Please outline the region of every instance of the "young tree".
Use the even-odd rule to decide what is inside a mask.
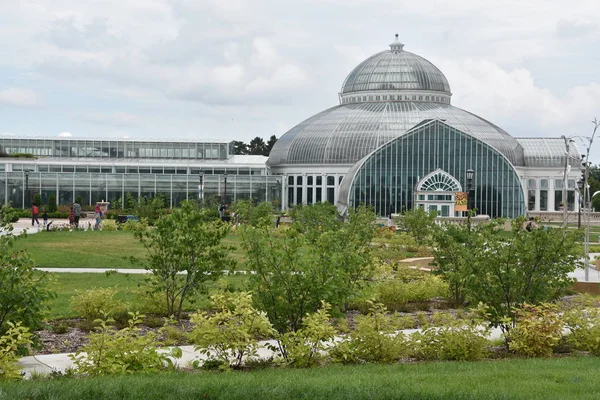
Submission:
[[[13,228],[10,222],[13,216],[14,210],[8,206],[3,206],[1,211],[0,232],[0,336],[9,329],[8,322],[19,323],[31,331],[39,329],[42,325],[43,313],[47,308],[47,301],[55,296],[47,287],[48,274],[35,270],[33,261],[25,251],[16,252],[12,250],[15,241],[25,237],[25,233],[18,236],[13,235]]]
[[[498,325],[506,332],[515,325],[515,312],[524,304],[536,305],[557,300],[574,281],[567,275],[581,265],[582,252],[578,243],[579,232],[566,229],[534,229],[530,232],[523,229],[524,218],[513,220],[512,229],[508,237],[492,226],[481,229],[482,241],[479,246],[485,246],[484,250],[478,252],[474,261],[475,271],[467,282],[468,294],[475,304],[481,302],[487,306],[490,320],[493,324]],[[505,323],[507,317],[510,322]]]
[[[48,198],[48,212],[55,212],[57,211],[57,207],[56,196],[55,194],[50,194],[50,196]]]
[[[419,208],[415,208],[415,209],[404,212],[400,221],[401,226],[412,236],[419,245],[425,244],[432,233],[435,226],[435,220],[438,214],[434,211],[428,212]]]
[[[292,227],[300,233],[306,236],[307,240],[311,243],[316,243],[324,232],[331,231],[336,231],[341,227],[343,223],[342,219],[337,217],[337,210],[335,206],[329,203],[315,203],[310,205],[306,205],[300,204],[296,206],[290,211],[290,215],[293,221]]]
[[[148,229],[141,223],[133,234],[143,244],[147,251],[147,257],[143,259],[132,258],[132,263],[139,264],[152,273],[150,283],[156,291],[164,294],[168,314],[180,318],[184,302],[188,298],[202,289],[205,282],[218,279],[222,275],[224,270],[232,270],[236,262],[228,256],[232,248],[221,243],[229,231],[229,225],[223,223],[219,220],[213,220],[207,221],[206,210],[198,208],[194,202],[184,201],[180,208],[174,209],[172,213],[158,219],[153,229]]]
[[[440,229],[433,230],[433,241],[436,244],[433,249],[434,260],[435,264],[438,268],[435,272],[442,275],[443,279],[449,284],[450,294],[455,305],[459,306],[464,304],[466,300],[466,286],[469,279],[474,272],[475,262],[480,252],[485,251],[486,247],[484,241],[484,236],[479,233],[481,226],[470,227],[466,224],[455,224],[447,223]]]
[[[515,324],[516,311],[524,304],[535,305],[555,300],[574,282],[567,275],[581,264],[581,250],[577,242],[579,232],[566,229],[534,229],[530,232],[523,229],[524,217],[513,221],[512,230],[508,233],[499,228],[500,222],[475,227],[470,230],[465,226],[456,227],[448,226],[436,236],[436,248],[435,257],[440,269],[441,276],[450,283],[451,287],[459,286],[461,299],[465,298],[472,304],[482,303],[486,308],[489,321],[496,326],[500,326],[506,334]]]
[[[257,273],[251,276],[251,285],[254,290],[255,300],[260,308],[266,311],[274,327],[280,332],[295,331],[300,328],[306,314],[317,311],[323,301],[341,309],[356,291],[361,287],[372,271],[372,260],[369,246],[374,234],[374,213],[364,208],[351,212],[348,223],[330,224],[329,216],[325,213],[319,213],[322,224],[312,224],[303,231],[292,229],[280,231],[268,226],[244,228],[242,237],[247,254],[247,267]],[[318,232],[312,231],[323,226],[329,227]]]
[[[238,215],[238,223],[256,227],[271,226],[273,225],[274,213],[272,204],[267,202],[262,202],[255,205],[252,200],[240,200],[235,203],[233,207],[234,212]]]

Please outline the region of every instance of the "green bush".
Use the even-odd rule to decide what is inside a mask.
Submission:
[[[396,325],[393,316],[388,315],[384,305],[371,303],[371,310],[367,316],[357,316],[355,320],[356,324],[355,330],[351,332],[347,339],[339,343],[330,351],[330,355],[337,361],[345,363],[392,363],[397,361],[402,357],[408,354],[408,350],[405,339],[403,334],[396,334]]]
[[[56,196],[55,194],[50,194],[50,196],[48,198],[48,205],[47,205],[49,214],[57,211],[57,207]]]
[[[105,231],[114,231],[118,230],[118,225],[116,221],[115,220],[105,219],[102,222],[102,230]]]
[[[446,360],[469,361],[478,360],[484,358],[487,352],[486,348],[489,342],[487,338],[489,330],[480,326],[476,321],[465,322],[456,320],[449,325],[440,327],[433,327],[427,328],[420,332],[415,332],[411,338],[412,355],[419,360]]]
[[[71,297],[71,308],[80,316],[88,322],[92,322],[100,318],[105,314],[112,316],[118,314],[122,314],[127,311],[128,305],[114,298],[118,291],[114,288],[93,288],[86,290],[76,290],[75,295]]]
[[[168,353],[157,351],[160,344],[155,333],[149,331],[143,335],[137,326],[143,316],[131,313],[128,328],[117,330],[108,325],[110,321],[105,314],[103,321],[99,321],[100,325],[98,332],[88,335],[89,343],[80,349],[73,355],[69,355],[75,366],[74,370],[75,374],[90,375],[109,375],[133,373],[145,373],[174,368],[172,358],[180,358],[182,353],[180,348],[174,348]]]
[[[559,343],[562,336],[563,321],[557,311],[557,306],[549,304],[543,304],[539,306],[535,306],[524,304],[516,314],[516,326],[509,331],[509,350],[514,351],[515,353],[529,357],[548,357],[552,355],[554,349]]]
[[[267,337],[275,333],[267,317],[252,306],[252,296],[245,292],[237,293],[218,293],[210,296],[217,310],[214,314],[209,315],[205,312],[193,314],[190,321],[195,325],[189,336],[192,343],[196,345],[195,349],[210,357],[214,356],[218,360],[222,362],[222,368],[228,368],[232,366],[239,367],[246,358],[251,359],[257,356],[258,344],[258,338]]]
[[[588,308],[576,309],[570,310],[566,312],[564,317],[565,323],[570,332],[566,339],[567,343],[573,345],[577,350],[586,351],[596,356],[600,356],[600,309],[589,307]]]
[[[26,235],[13,236],[13,226],[5,220],[12,219],[14,211],[11,207],[2,206],[2,222],[0,222],[0,271],[0,335],[8,330],[7,322],[19,323],[33,332],[42,326],[43,313],[47,307],[47,300],[54,298],[54,293],[47,289],[47,283],[49,279],[49,274],[34,270],[34,262],[25,251],[14,251],[13,246],[17,240],[22,240]]]
[[[147,288],[141,288],[134,290],[135,298],[135,304],[136,310],[142,313],[147,314],[153,314],[159,316],[167,316],[167,308],[163,294],[158,292],[152,291]],[[162,327],[162,321],[161,324]]]
[[[320,364],[324,359],[323,353],[327,346],[327,342],[331,341],[335,335],[335,329],[330,322],[330,316],[329,311],[332,307],[326,303],[323,303],[321,309],[314,313],[307,315],[303,320],[303,324],[302,328],[296,331],[289,332],[282,334],[278,337],[279,350],[282,357],[283,364],[294,367],[302,368],[314,366]]]
[[[448,285],[439,278],[430,274],[419,274],[419,278],[412,280],[407,280],[399,277],[392,279],[380,282],[376,286],[376,301],[381,303],[388,309],[394,311],[404,310],[407,303],[428,301],[438,297],[446,297],[448,294]]]
[[[17,362],[19,357],[18,354],[19,347],[28,346],[32,344],[31,338],[31,334],[28,329],[19,323],[15,324],[8,322],[6,324],[8,329],[6,331],[0,338],[0,380],[5,379],[21,379],[20,368]]]

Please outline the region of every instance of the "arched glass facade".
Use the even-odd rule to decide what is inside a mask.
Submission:
[[[514,218],[524,213],[524,198],[523,191],[519,178],[512,165],[501,153],[482,141],[438,120],[433,120],[419,125],[404,135],[391,141],[360,161],[350,170],[340,188],[339,205],[343,207],[355,207],[361,204],[372,205],[380,216],[414,208],[414,190],[421,179],[438,168],[448,173],[457,179],[463,188],[467,188],[465,173],[467,169],[473,169],[475,173],[471,194],[471,206],[477,209],[478,214],[485,214],[491,217],[505,217]]]

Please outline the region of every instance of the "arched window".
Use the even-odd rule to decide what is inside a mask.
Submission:
[[[456,192],[461,192],[462,188],[459,182],[452,176],[446,172],[440,169],[437,169],[429,174],[421,180],[417,186],[417,191],[433,191]]]

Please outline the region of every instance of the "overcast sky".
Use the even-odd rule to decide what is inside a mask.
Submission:
[[[345,76],[363,59],[387,48],[397,32],[406,49],[432,61],[447,76],[453,92],[452,104],[490,120],[515,136],[591,135],[593,117],[600,117],[600,8],[598,0],[555,1],[549,0],[458,1],[454,0],[401,1],[373,0],[311,0],[295,2],[280,0],[0,0],[0,134],[54,136],[67,131],[75,137],[146,137],[245,140],[282,134],[311,115],[338,104],[338,94]],[[596,162],[600,161],[600,138],[592,151]]]

